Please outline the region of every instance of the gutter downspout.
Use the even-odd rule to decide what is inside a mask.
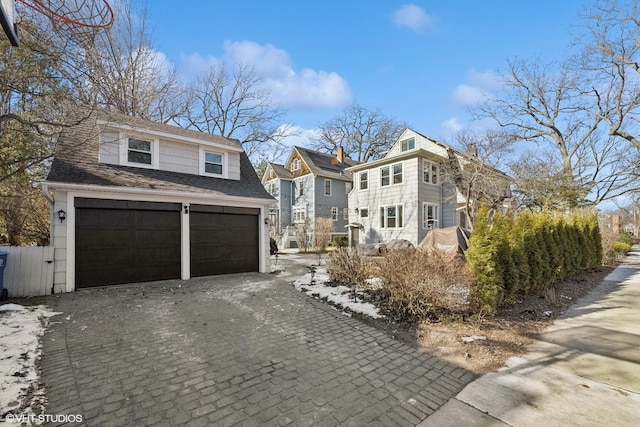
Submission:
[[[54,248],[53,252],[53,256],[51,262],[55,264],[55,251],[54,238],[53,219],[55,199],[51,195],[49,191],[48,185],[45,183],[41,183],[41,190],[43,195],[50,205],[50,235],[49,246]],[[54,294],[54,282],[51,285],[51,294]]]

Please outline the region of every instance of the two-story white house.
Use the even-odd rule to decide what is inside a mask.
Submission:
[[[264,189],[240,143],[236,140],[105,112],[93,112],[88,118],[63,130],[57,142],[57,149],[49,175],[42,185],[52,204],[52,243],[54,247],[54,277],[53,292],[66,292],[87,287],[172,279],[181,279],[227,273],[269,271],[268,207],[274,200]]]
[[[465,206],[467,201],[459,184],[465,179],[461,169],[479,164],[479,160],[407,128],[383,158],[368,163],[351,166],[346,170],[353,174],[354,186],[348,197],[349,221],[352,227],[353,244],[367,244],[385,242],[395,239],[405,239],[417,246],[431,229],[453,226],[468,227]],[[508,177],[498,171],[490,172],[506,179],[499,189],[505,198],[510,196]]]
[[[346,226],[349,220],[348,205],[348,196],[352,188],[352,174],[345,169],[357,163],[344,155],[342,148],[334,156],[300,147],[294,145],[284,165],[269,163],[261,181],[266,189],[276,200],[270,211],[270,222],[276,235],[280,236],[279,247],[299,247],[292,225],[306,223],[309,228],[309,239],[314,242],[314,223],[316,218],[330,218],[333,222],[333,235],[346,235]]]

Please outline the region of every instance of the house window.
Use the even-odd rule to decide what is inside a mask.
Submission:
[[[437,228],[438,220],[438,205],[431,204],[427,203],[423,203],[422,215],[423,221],[423,229],[428,230],[432,229]]]
[[[292,171],[296,171],[300,169],[301,167],[301,163],[300,159],[296,158],[292,160],[291,169]]]
[[[277,186],[276,183],[272,182],[268,182],[267,185],[267,192],[273,195],[276,193]]]
[[[380,175],[381,181],[380,183],[381,187],[388,186],[392,184],[399,184],[403,182],[403,163],[398,163],[390,166],[381,167],[380,171]],[[393,175],[391,178],[391,174]]]
[[[351,182],[345,182],[345,193],[347,193],[347,194],[351,192],[353,187],[353,183]]]
[[[387,166],[380,169],[380,180],[381,178],[380,185],[382,186],[386,186],[390,185],[390,168],[391,167]]]
[[[204,156],[205,172],[210,174],[223,175],[223,155],[219,153],[209,152],[205,152]]]
[[[402,183],[403,179],[403,165],[404,164],[400,163],[399,164],[393,165],[393,184],[397,184]]]
[[[348,221],[349,215],[349,209],[347,208],[343,208],[343,220]]]
[[[338,212],[338,208],[336,207],[331,207],[331,219],[335,221],[337,220]]]
[[[412,137],[401,141],[400,143],[401,145],[401,150],[402,152],[407,151],[411,149],[415,148],[415,138]]]
[[[128,138],[128,148],[127,161],[130,163],[138,163],[148,165],[152,165],[152,145],[151,141],[149,141],[133,138]]]
[[[431,162],[424,159],[423,164],[423,182],[425,183],[438,184],[438,168],[437,164]]]
[[[359,185],[360,190],[364,190],[368,189],[368,171],[364,171],[366,172],[361,172],[359,175],[359,179],[360,187]]]
[[[403,228],[403,205],[392,205],[390,206],[384,206],[380,207],[380,228]]]
[[[294,223],[301,223],[305,222],[306,216],[306,208],[304,207],[294,207],[293,210],[293,215]]]
[[[368,218],[369,216],[369,212],[368,208],[360,208],[359,210],[360,214],[360,218]]]
[[[324,194],[327,196],[331,196],[331,180],[329,179],[325,179],[324,182]]]
[[[300,181],[297,183],[298,187],[298,197],[299,197],[303,196],[304,192],[304,183],[303,181]]]

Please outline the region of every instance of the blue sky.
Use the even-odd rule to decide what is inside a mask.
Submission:
[[[186,79],[213,63],[240,61],[253,66],[282,107],[287,110],[287,123],[301,129],[300,138],[354,102],[372,109],[379,108],[385,113],[408,123],[418,132],[444,140],[453,130],[473,125],[467,108],[479,100],[480,94],[499,90],[493,72],[505,66],[507,58],[539,58],[544,61],[560,59],[572,40],[584,0],[499,1],[495,0],[415,1],[411,3],[391,0],[351,1],[263,1],[181,1],[153,0],[147,4],[155,47],[177,66]]]

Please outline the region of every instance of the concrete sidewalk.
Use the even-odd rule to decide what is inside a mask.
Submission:
[[[468,385],[456,396],[423,422],[419,426],[568,426],[640,426],[640,248],[635,247],[623,264],[606,277],[602,283],[574,305],[534,342],[525,357],[512,359],[500,370],[483,376]]]

